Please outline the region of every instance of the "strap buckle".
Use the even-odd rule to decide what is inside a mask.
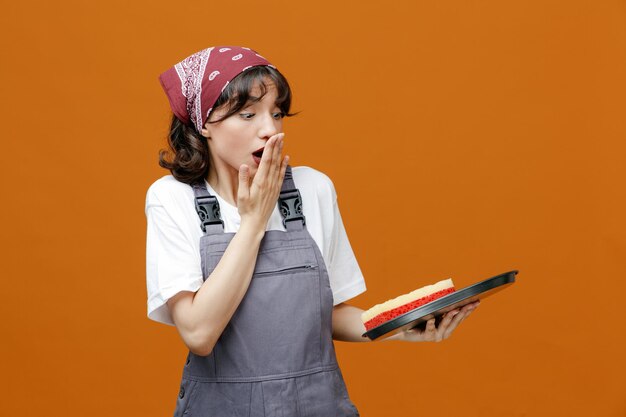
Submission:
[[[280,193],[279,200],[279,209],[283,218],[282,222],[284,227],[286,228],[286,223],[290,221],[301,220],[303,225],[305,225],[305,217],[302,211],[302,199],[299,190],[295,189]]]
[[[205,197],[195,197],[195,207],[201,221],[201,227],[203,232],[206,233],[206,226],[214,224],[219,224],[224,225],[223,221],[221,220],[219,203],[215,196],[209,196]]]

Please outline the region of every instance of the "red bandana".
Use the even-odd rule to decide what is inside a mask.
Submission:
[[[183,123],[193,123],[199,133],[200,132],[214,104],[231,80],[240,73],[254,66],[270,66],[274,68],[265,58],[248,48],[242,47],[229,46],[227,47],[211,47],[198,52],[188,57],[160,75],[160,82],[168,97],[172,111]]]

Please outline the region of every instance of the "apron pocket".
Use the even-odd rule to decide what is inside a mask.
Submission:
[[[321,365],[321,290],[318,265],[309,261],[295,265],[292,260],[283,258],[283,263],[274,263],[274,268],[268,268],[269,264],[266,259],[255,272],[247,292],[214,348],[217,368],[217,378],[231,378],[287,375],[317,368]]]
[[[254,275],[255,278],[261,278],[274,275],[278,275],[286,273],[306,272],[308,270],[317,268],[317,265],[309,264],[303,265],[287,266],[280,269],[272,271],[264,271],[256,272]]]

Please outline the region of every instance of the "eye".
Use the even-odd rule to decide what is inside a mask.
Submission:
[[[285,117],[283,116],[285,116],[283,112],[275,112],[277,113],[273,113],[273,117],[276,119],[281,119]]]
[[[244,119],[248,120],[252,118],[255,115],[252,113],[242,113],[238,114]]]

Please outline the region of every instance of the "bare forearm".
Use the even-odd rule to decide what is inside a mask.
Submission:
[[[261,240],[264,234],[264,230],[258,227],[248,226],[242,223],[241,227],[232,239],[215,269],[195,294],[190,304],[184,311],[184,317],[180,316],[177,325],[184,339],[201,354],[208,354],[232,317],[248,289],[255,266]]]
[[[335,340],[355,342],[365,342],[370,341],[370,339],[362,337],[366,330],[361,319],[361,314],[363,310],[345,303],[342,303],[334,307],[332,317],[333,333],[333,337]]]
[[[367,342],[371,341],[369,338],[361,336],[367,331],[361,319],[362,309],[353,306],[345,303],[343,303],[334,307],[333,312],[333,338],[336,340],[354,342]],[[402,334],[397,334],[381,340],[402,340]]]

